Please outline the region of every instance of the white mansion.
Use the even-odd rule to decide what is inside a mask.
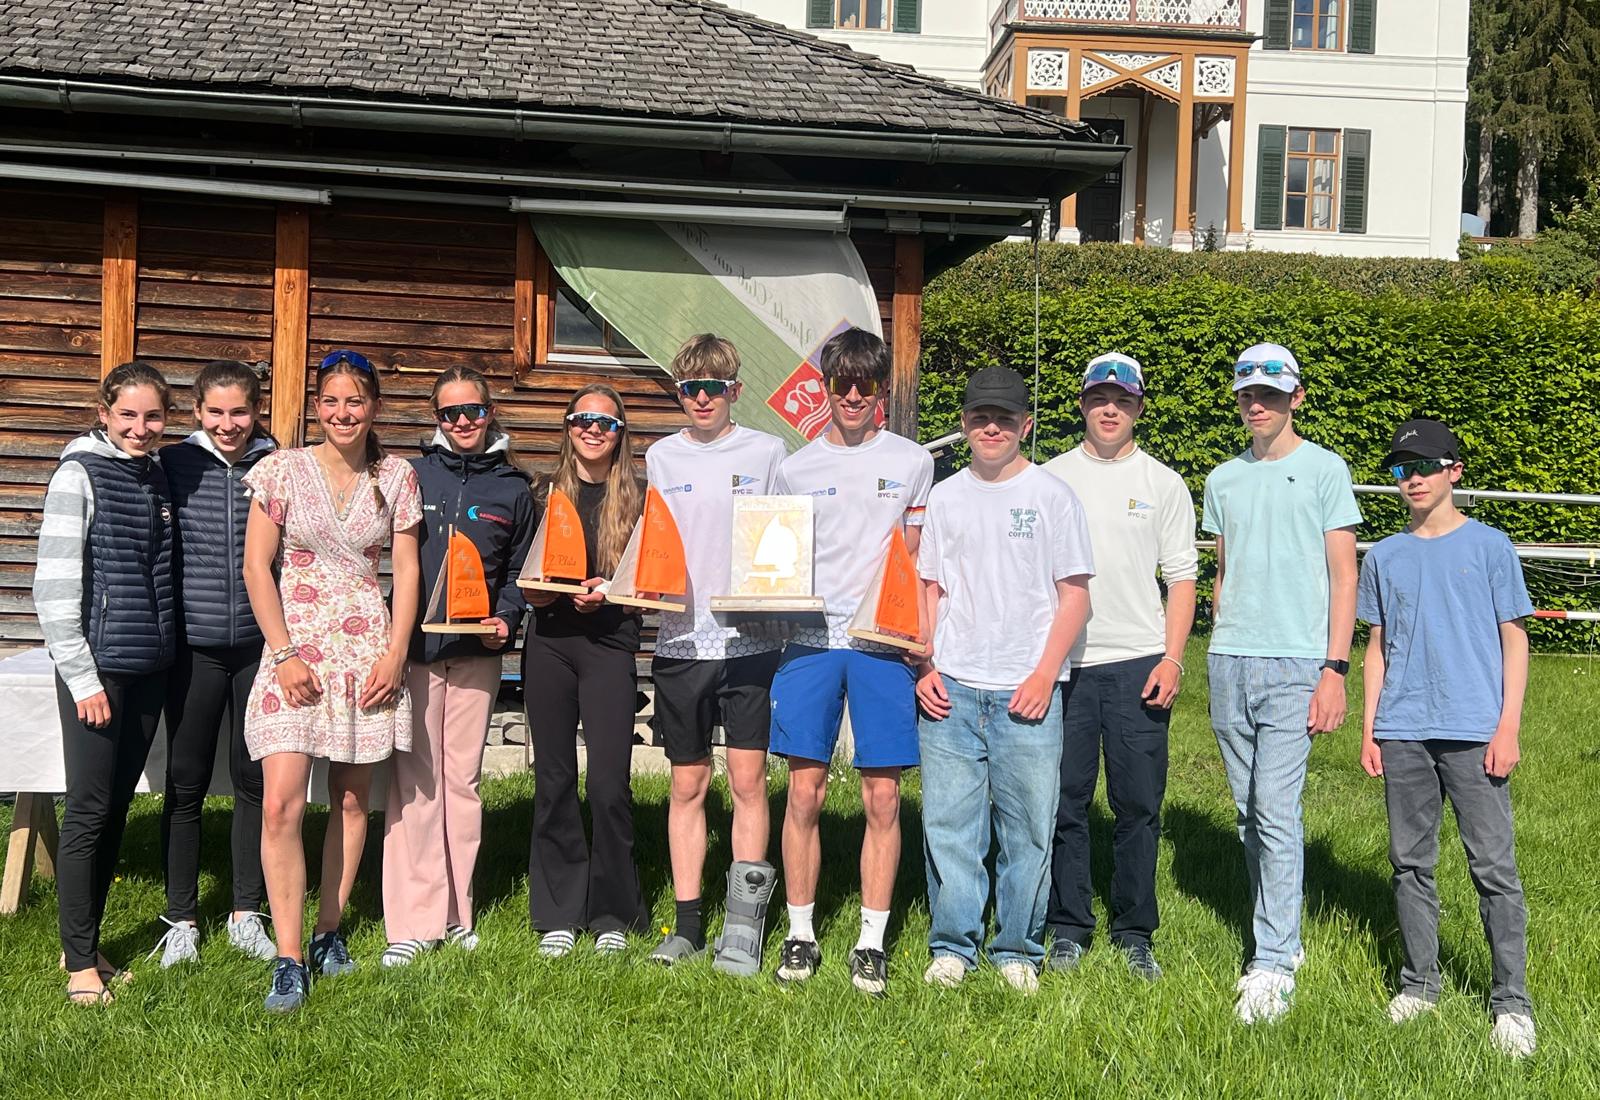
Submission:
[[[1211,237],[1219,246],[1372,255],[1455,256],[1459,231],[1464,157],[1468,0],[728,0],[735,6],[948,80],[1093,123],[1107,141],[1132,147],[1120,171],[1062,204],[1056,236],[1064,240],[1140,241],[1187,249]]]

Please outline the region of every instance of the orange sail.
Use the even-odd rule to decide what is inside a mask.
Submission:
[[[633,591],[662,594],[681,595],[687,591],[687,573],[685,555],[680,534],[664,499],[653,486],[646,489],[637,566],[633,582]]]
[[[446,605],[446,621],[463,620],[477,621],[489,617],[490,613],[486,581],[480,556],[471,540],[459,531],[453,531],[450,536],[448,550],[448,585]]]
[[[897,528],[893,533],[884,565],[875,612],[875,625],[879,631],[916,639],[920,632],[919,603],[918,596],[920,585],[916,567],[907,547],[901,530]]]
[[[587,555],[585,537],[578,510],[566,495],[552,486],[549,493],[545,519],[545,538],[539,570],[543,579],[560,578],[573,581],[587,580]]]

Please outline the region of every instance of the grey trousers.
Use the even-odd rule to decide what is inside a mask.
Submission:
[[[1526,905],[1516,865],[1508,780],[1490,777],[1483,771],[1487,744],[1436,739],[1423,741],[1381,740],[1394,892],[1404,955],[1400,991],[1436,1002],[1441,986],[1438,931],[1439,905],[1435,882],[1443,797],[1448,795],[1455,814],[1490,949],[1492,962],[1491,1013],[1532,1014],[1526,987]]]

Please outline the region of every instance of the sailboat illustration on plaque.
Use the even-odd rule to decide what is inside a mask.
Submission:
[[[647,487],[643,513],[635,526],[611,579],[600,587],[609,602],[640,608],[680,612],[686,609],[685,603],[650,597],[683,596],[688,588],[686,561],[681,536],[665,500],[654,487]]]
[[[496,628],[480,621],[490,616],[487,585],[480,556],[473,542],[452,525],[448,529],[448,541],[445,564],[432,591],[421,628],[424,633],[495,634]]]
[[[587,579],[587,548],[580,516],[570,498],[551,484],[547,496],[546,507],[529,553],[516,582],[522,588],[581,595],[590,591],[581,582]]]
[[[714,612],[820,613],[826,611],[823,599],[812,594],[814,514],[810,496],[739,496],[734,498],[729,595],[712,597],[711,608]]]
[[[847,630],[848,636],[901,648],[924,656],[929,648],[921,641],[920,598],[921,582],[901,529],[896,528],[892,535],[888,551]]]

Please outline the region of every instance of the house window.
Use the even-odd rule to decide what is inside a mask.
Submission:
[[[643,354],[577,293],[557,280],[556,293],[553,298],[554,316],[552,351],[560,353],[606,355],[616,358],[638,358]]]
[[[1343,19],[1345,0],[1293,0],[1291,32],[1291,48],[1298,50],[1314,50],[1339,51],[1343,49]]]
[[[921,25],[920,11],[922,0],[807,0],[807,27],[855,30],[886,31],[915,34],[920,33]]]
[[[1289,128],[1288,132],[1284,195],[1284,227],[1334,232],[1337,227],[1335,214],[1339,159],[1340,131]]]
[[[891,0],[838,0],[834,25],[839,29],[890,30]]]

